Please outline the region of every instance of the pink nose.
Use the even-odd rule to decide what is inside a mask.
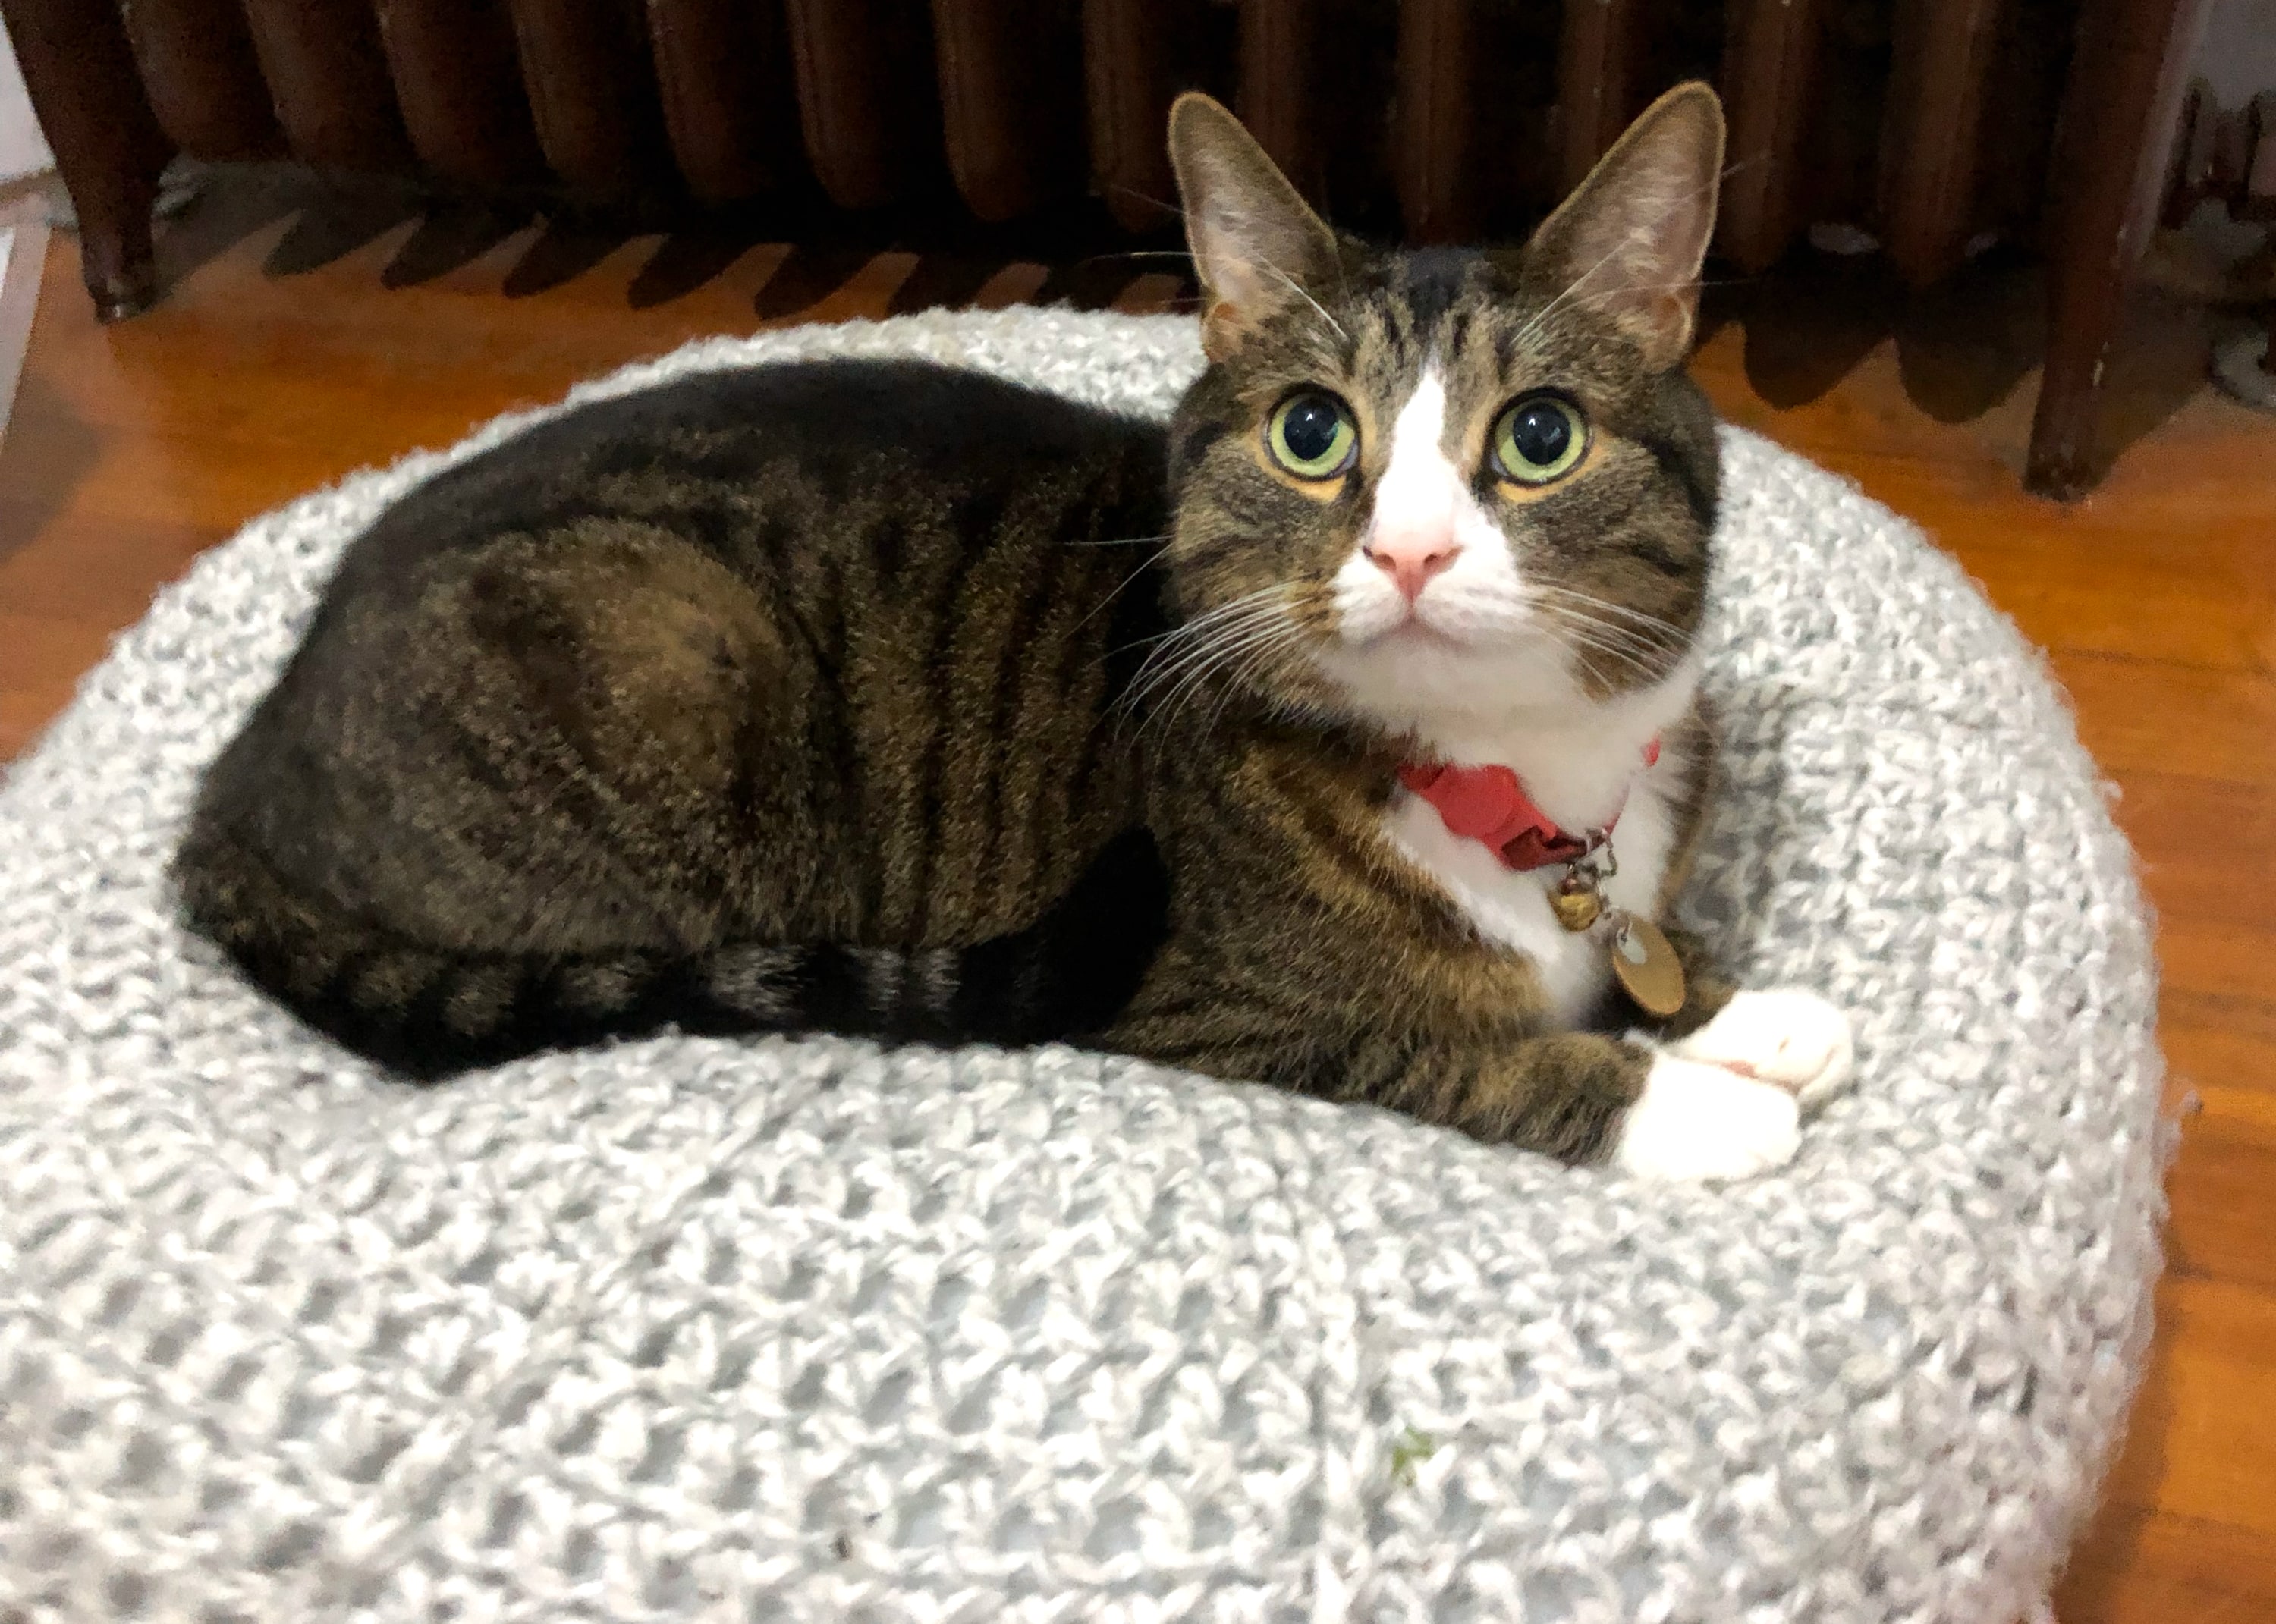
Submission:
[[[1441,535],[1400,535],[1370,542],[1363,549],[1366,558],[1390,576],[1405,599],[1411,603],[1417,599],[1428,582],[1453,564],[1462,549],[1448,536]]]

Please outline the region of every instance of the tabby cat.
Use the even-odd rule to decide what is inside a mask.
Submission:
[[[177,867],[188,919],[315,1027],[414,1076],[673,1022],[697,1031],[823,1028],[931,1042],[1067,1038],[1216,1074],[1390,1106],[1488,1139],[1665,1177],[1735,1178],[1790,1158],[1801,1109],[1847,1076],[1846,1020],[1809,993],[1732,993],[1684,935],[1650,928],[1680,880],[1712,776],[1696,650],[1719,486],[1712,412],[1684,371],[1724,148],[1718,102],[1696,84],[1662,97],[1521,250],[1386,252],[1332,233],[1218,104],[1187,95],[1170,119],[1210,364],[1165,427],[921,362],[809,361],[695,376],[570,412],[423,483],[354,543],[287,671],[209,774]],[[1658,992],[1631,1003],[1625,974],[1655,956]]]

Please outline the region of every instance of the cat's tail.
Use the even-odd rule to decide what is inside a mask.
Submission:
[[[1109,841],[1071,890],[1028,929],[969,946],[916,949],[743,943],[688,958],[634,952],[564,958],[445,952],[337,914],[292,892],[257,857],[216,831],[194,830],[175,867],[188,922],[225,948],[250,976],[318,1030],[404,1074],[428,1081],[528,1053],[653,1031],[668,1025],[707,1034],[824,1030],[900,1041],[986,1042],[1014,1046],[1102,1032],[1134,993],[1168,928],[1168,878],[1149,834],[1132,829]]]

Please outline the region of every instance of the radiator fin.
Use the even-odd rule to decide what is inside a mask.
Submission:
[[[802,167],[796,155],[795,87],[785,11],[780,0],[649,0],[649,27],[664,122],[679,171],[698,198],[721,203],[772,190],[795,179]]]
[[[283,149],[284,137],[276,122],[240,0],[137,0],[122,12],[134,58],[159,125],[179,147],[217,158],[252,158],[273,156]]]
[[[374,13],[367,0],[246,0],[245,8],[257,58],[276,115],[295,156],[314,165],[354,171],[385,171],[406,168],[413,156],[398,115]]]
[[[472,186],[502,186],[539,178],[545,170],[523,84],[512,22],[501,0],[380,0],[378,12],[381,37],[398,102],[413,147],[423,163],[436,174]]]

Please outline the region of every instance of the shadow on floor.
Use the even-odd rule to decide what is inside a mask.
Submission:
[[[268,275],[287,277],[328,265],[413,219],[420,222],[381,273],[386,287],[413,287],[454,271],[527,235],[500,287],[510,299],[539,294],[577,279],[633,241],[656,243],[626,293],[634,308],[668,304],[706,285],[759,245],[792,243],[754,299],[754,315],[764,322],[789,319],[838,293],[882,252],[913,252],[916,263],[887,301],[892,314],[966,306],[1008,264],[1037,264],[1046,275],[1026,302],[1107,308],[1140,277],[1164,270],[1182,278],[1176,298],[1190,301],[1197,291],[1173,227],[1135,239],[1114,227],[1094,201],[1005,226],[982,226],[941,200],[865,216],[842,215],[807,194],[672,222],[532,200],[439,200],[396,181],[319,177],[286,164],[217,168],[198,203],[161,231],[161,271],[170,284],[283,218],[292,222],[263,262]],[[1732,321],[1746,329],[1745,365],[1750,383],[1766,402],[1783,410],[1819,399],[1882,343],[1893,342],[1907,396],[1927,414],[1947,424],[1971,421],[2010,397],[2040,363],[2044,348],[2043,276],[2029,256],[2000,248],[1978,256],[1938,289],[1908,291],[1878,254],[1842,258],[1803,248],[1763,276],[1711,281],[1703,311],[1703,336]],[[2194,310],[2148,295],[2117,355],[2103,427],[2100,467],[2167,419],[2205,379],[2204,325]]]
[[[1762,276],[1710,287],[1702,317],[1707,330],[1734,320],[1746,329],[1745,363],[1749,383],[1765,402],[1784,410],[1820,398],[1883,342],[1893,341],[1908,395],[1925,414],[1946,424],[1971,421],[2007,398],[2044,358],[2043,277],[2033,262],[1996,251],[1969,262],[1948,282],[1923,292],[1908,289],[1879,255],[1843,257],[1802,250]]]
[[[101,437],[96,429],[80,419],[72,404],[38,370],[28,368],[21,379],[5,437],[0,439],[0,562],[43,531],[63,510],[100,458]]]
[[[1971,261],[1945,284],[1922,292],[1907,288],[1880,255],[1844,258],[1804,249],[1764,275],[1710,288],[1702,315],[1704,330],[1734,321],[1745,329],[1744,363],[1749,383],[1765,402],[1783,410],[1824,397],[1880,344],[1893,343],[1904,393],[1924,414],[1949,425],[1976,421],[2026,386],[2045,359],[2045,277],[2037,262],[2020,252],[1997,248]],[[2208,375],[2208,323],[2203,311],[2146,289],[2135,300],[2105,388],[2093,469],[2098,482],[2123,451],[2158,428],[2204,387]]]

